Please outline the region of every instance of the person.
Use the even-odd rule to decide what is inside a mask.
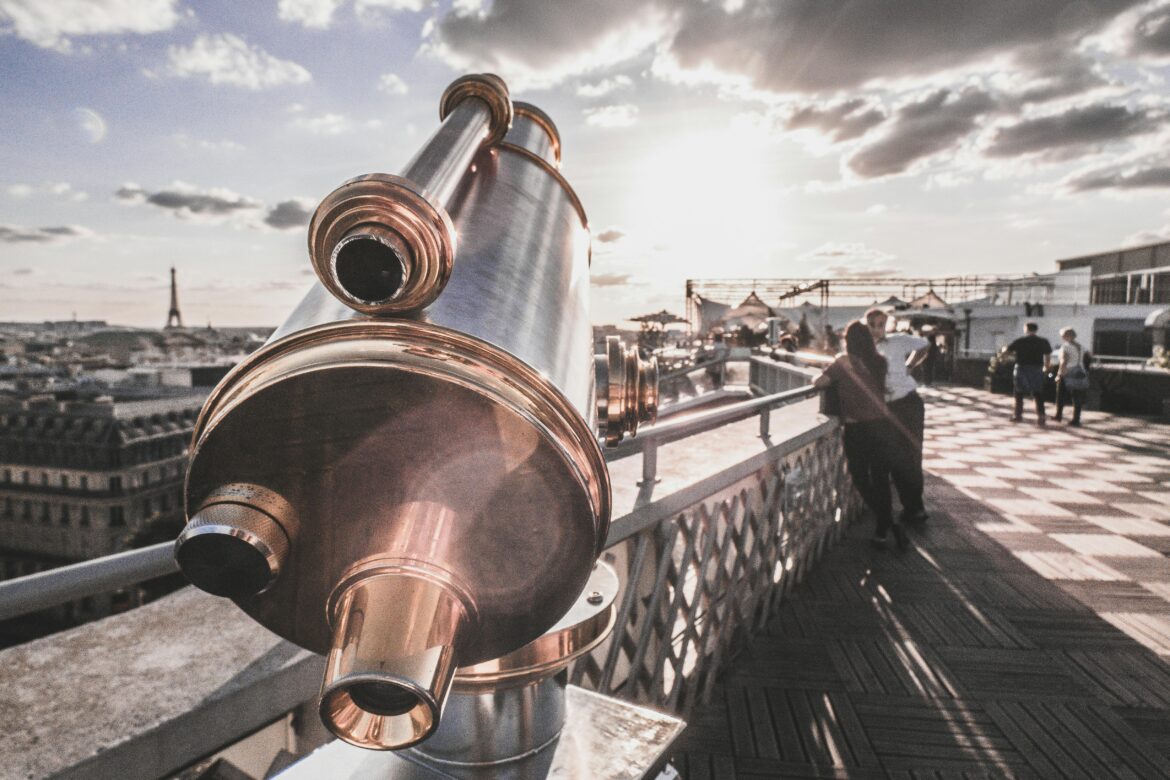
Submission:
[[[929,386],[934,384],[939,355],[938,339],[937,334],[933,334],[927,338],[928,344],[927,352],[922,364],[923,385]]]
[[[1049,341],[1037,335],[1039,325],[1033,321],[1027,321],[1024,326],[1025,334],[1008,345],[1008,351],[1015,354],[1015,366],[1013,374],[1014,392],[1014,411],[1011,422],[1022,422],[1024,395],[1033,396],[1038,427],[1044,427],[1046,423],[1044,400],[1044,380],[1050,365],[1051,345]]]
[[[923,500],[924,485],[922,458],[925,422],[924,404],[917,390],[917,384],[909,372],[928,357],[931,347],[928,339],[909,333],[887,333],[889,317],[883,309],[874,307],[866,311],[864,318],[879,353],[887,360],[888,366],[884,387],[885,397],[892,419],[896,441],[909,453],[910,467],[893,475],[902,507],[902,521],[910,523],[921,523],[928,519]]]
[[[832,354],[837,353],[840,349],[840,338],[833,328],[831,324],[825,324],[824,329],[824,337],[826,349]]]
[[[1064,407],[1067,399],[1071,398],[1074,411],[1068,425],[1075,427],[1081,427],[1081,414],[1085,396],[1089,383],[1088,375],[1085,365],[1085,353],[1081,344],[1077,342],[1075,330],[1069,326],[1060,330],[1061,343],[1056,352],[1059,356],[1056,374],[1057,384],[1055,421],[1061,421]]]
[[[899,464],[891,421],[884,397],[884,385],[887,368],[886,360],[878,354],[872,336],[864,323],[856,320],[845,329],[846,352],[837,357],[813,383],[820,391],[832,387],[838,395],[843,426],[843,441],[848,470],[859,493],[876,518],[875,532],[872,542],[875,547],[886,547],[888,534],[892,531],[899,549],[905,549],[910,544],[904,526],[893,521],[891,503],[890,480],[891,468]]]
[[[730,351],[722,332],[716,331],[714,337],[710,360],[711,364],[705,371],[715,389],[722,389],[726,373],[726,360]]]

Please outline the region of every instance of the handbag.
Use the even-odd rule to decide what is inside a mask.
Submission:
[[[1072,390],[1085,390],[1089,388],[1089,378],[1087,370],[1083,367],[1083,349],[1079,354],[1077,363],[1068,368],[1061,380],[1067,389]]]

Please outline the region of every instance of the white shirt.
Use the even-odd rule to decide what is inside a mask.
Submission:
[[[1053,352],[1053,356],[1058,360],[1058,373],[1060,377],[1064,377],[1069,369],[1074,366],[1083,365],[1083,350],[1080,345],[1065,341],[1062,341],[1059,347]]]
[[[911,353],[928,346],[928,339],[908,333],[891,333],[876,344],[878,352],[886,358],[888,365],[885,387],[887,402],[898,400],[917,390],[917,384],[907,371],[906,362]]]

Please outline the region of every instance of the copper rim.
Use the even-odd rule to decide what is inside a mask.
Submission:
[[[561,140],[559,132],[553,120],[542,110],[530,103],[519,101],[513,101],[514,116],[522,116],[528,118],[544,130],[550,140],[551,149],[558,169],[561,162]]]
[[[511,152],[519,155],[539,165],[545,172],[556,180],[570,199],[584,227],[588,230],[589,226],[588,218],[583,206],[574,189],[555,166],[539,155],[524,147],[508,142],[497,144],[494,150]]]
[[[570,401],[544,376],[513,355],[472,336],[432,324],[405,320],[350,320],[321,325],[293,333],[258,350],[237,365],[211,393],[197,419],[192,440],[192,458],[196,455],[203,440],[232,408],[255,393],[290,376],[348,363],[377,364],[398,364],[467,386],[529,420],[561,455],[588,498],[593,511],[598,555],[603,547],[611,515],[611,492],[608,472],[601,449],[592,431]],[[331,346],[346,344],[352,347],[343,358]],[[204,497],[188,495],[188,506]]]
[[[308,231],[308,248],[314,272],[328,291],[351,308],[366,314],[391,314],[418,310],[432,303],[445,286],[452,270],[456,248],[456,233],[449,215],[414,183],[401,177],[387,174],[370,174],[351,179],[326,196],[314,213]],[[364,237],[367,232],[380,234],[379,243],[392,247],[402,265],[404,279],[399,289],[387,298],[372,300],[360,298],[347,289],[338,278],[335,252],[354,237]]]
[[[513,106],[506,83],[498,75],[488,74],[471,74],[458,78],[447,87],[440,100],[439,116],[442,121],[450,114],[459,103],[468,98],[478,98],[487,103],[492,116],[487,144],[495,144],[502,140],[510,128],[513,120]]]

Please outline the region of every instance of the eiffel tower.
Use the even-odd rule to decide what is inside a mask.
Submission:
[[[171,278],[171,294],[170,307],[167,318],[165,329],[178,328],[182,328],[183,326],[181,314],[178,306],[177,293],[176,272],[174,267],[170,268]]]

